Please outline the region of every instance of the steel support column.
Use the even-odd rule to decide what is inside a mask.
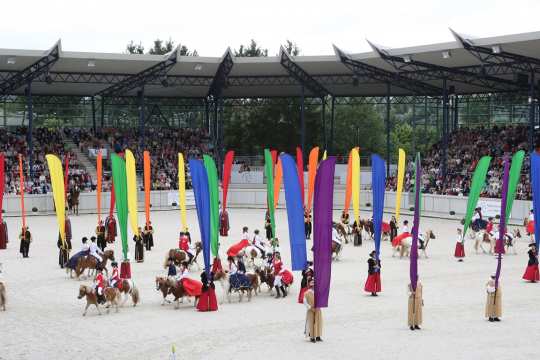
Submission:
[[[443,124],[442,159],[442,166],[443,184],[446,184],[447,166],[447,159],[448,137],[448,124],[449,99],[448,94],[447,83],[446,79],[443,79],[443,104],[442,102],[443,110]]]
[[[534,141],[535,115],[536,102],[535,87],[535,74],[532,70],[530,74],[529,85],[529,96],[528,100],[529,106],[529,136],[528,136],[530,152],[534,151],[535,143],[534,145],[535,139]]]
[[[96,133],[96,112],[95,103],[95,99],[92,95],[91,102],[92,116],[93,132],[94,136]]]
[[[321,98],[321,114],[323,130],[323,138],[324,150],[327,151],[328,149],[327,135],[326,128],[326,114],[325,116],[326,110],[326,102],[325,98]]]
[[[33,174],[33,111],[32,88],[32,82],[30,81],[27,85],[26,91],[27,101],[28,128],[27,135],[28,150],[27,155],[29,166],[30,180],[32,180]]]
[[[390,96],[391,92],[391,86],[390,82],[387,82],[386,103],[386,117],[385,121],[386,129],[386,150],[387,154],[386,158],[387,162],[387,164],[386,174],[388,178],[390,175],[391,149],[390,146],[390,120],[391,104],[391,100]]]
[[[330,129],[330,133],[329,152],[331,154],[333,154],[334,148],[334,131],[335,111],[335,98],[336,97],[332,96],[331,109]]]
[[[305,146],[306,134],[306,129],[304,116],[305,106],[305,90],[303,84],[301,87],[300,117],[301,139],[301,144],[302,152],[304,160],[307,159],[306,155]]]

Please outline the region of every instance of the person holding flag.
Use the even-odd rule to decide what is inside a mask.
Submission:
[[[371,293],[371,296],[378,296],[377,293],[381,292],[381,288],[380,273],[381,263],[380,259],[376,259],[376,251],[372,251],[369,258],[367,262],[368,264],[368,277],[365,284],[364,291]]]
[[[410,283],[408,286],[408,325],[410,330],[421,330],[420,325],[422,325],[423,318],[423,314],[422,309],[424,305],[422,292],[423,288],[421,283],[418,279],[416,289],[415,291]]]
[[[490,278],[486,284],[486,291],[487,295],[486,298],[485,317],[488,318],[489,322],[499,322],[502,315],[502,293],[500,284],[500,280],[496,287],[496,275],[491,275]]]

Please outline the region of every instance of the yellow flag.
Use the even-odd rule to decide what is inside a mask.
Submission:
[[[399,224],[400,209],[401,203],[401,196],[403,188],[404,177],[405,173],[405,161],[406,155],[404,150],[400,148],[398,152],[398,167],[397,182],[396,201],[396,205],[395,214],[396,220]]]
[[[327,156],[327,151],[325,150],[323,154],[322,160],[326,160]]]
[[[61,161],[57,156],[51,154],[47,154],[46,159],[48,164],[52,187],[53,191],[53,195],[59,229],[60,234],[62,241],[64,247],[66,247],[65,228],[65,201],[64,178]]]
[[[185,182],[185,165],[183,155],[182,153],[178,153],[178,178],[179,198],[179,202],[181,217],[181,223],[183,231],[187,231],[186,210],[186,205]]]
[[[355,147],[352,151],[352,197],[354,216],[355,220],[359,225],[360,215],[360,162],[359,149]]]
[[[139,235],[138,224],[138,211],[137,192],[136,169],[135,159],[133,153],[129,150],[126,149],[125,153],[126,165],[127,187],[128,204],[128,208],[130,223],[132,230],[133,234]]]

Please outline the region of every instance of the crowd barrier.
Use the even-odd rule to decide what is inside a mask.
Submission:
[[[467,205],[467,197],[422,194],[422,210],[424,215],[453,219],[463,218]],[[266,188],[259,186],[238,188],[234,187],[229,189],[228,202],[229,207],[266,208]],[[52,194],[42,195],[35,195],[25,194],[25,208],[28,215],[33,214],[40,215],[54,212]],[[153,210],[171,210],[178,209],[178,191],[152,191],[150,199]],[[532,206],[532,201],[515,200],[510,218],[512,223],[520,223],[527,217]],[[96,192],[92,193],[81,193],[79,207],[80,213],[93,213],[97,212]],[[15,195],[4,195],[4,208],[6,216],[18,216],[20,212],[20,197]],[[484,209],[484,216],[499,214],[500,204],[500,199],[480,199],[479,205]],[[360,196],[361,212],[362,218],[369,217],[371,212],[372,196],[371,191],[362,190]],[[334,209],[339,210],[343,209],[345,191],[344,187],[340,186],[334,190]],[[413,194],[403,193],[401,204],[402,213],[407,214],[411,212],[414,205]],[[385,211],[393,212],[395,208],[396,193],[387,191],[385,195]],[[102,193],[102,213],[106,213],[110,206],[110,193]],[[186,195],[186,203],[189,209],[194,207],[194,198],[192,190],[187,190]],[[280,193],[278,207],[285,208],[285,194],[282,188]],[[143,210],[144,192],[139,192],[138,197],[140,210]]]

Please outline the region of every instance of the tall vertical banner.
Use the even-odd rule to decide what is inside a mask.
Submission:
[[[352,155],[353,151],[352,149],[349,153],[347,165],[346,186],[344,205],[344,211],[348,214],[350,208],[350,204],[352,193]]]
[[[374,235],[376,258],[378,261],[380,253],[381,232],[383,217],[385,187],[386,183],[385,162],[380,156],[374,154],[371,156],[372,168],[372,181],[373,203],[373,213]]]
[[[56,155],[47,154],[46,159],[49,169],[51,184],[53,192],[53,196],[61,240],[64,248],[66,248],[66,237],[65,226],[66,222],[65,217],[65,202],[64,179],[61,160]]]
[[[0,153],[0,226],[4,226],[2,225],[3,219],[3,203],[5,187],[5,157],[4,153]]]
[[[415,167],[415,187],[414,189],[415,203],[412,234],[412,242],[410,254],[410,280],[413,291],[416,291],[418,278],[418,239],[420,222],[421,210],[421,182],[422,172],[420,155],[418,152],[416,156]]]
[[[319,147],[315,147],[310,151],[308,165],[308,193],[307,208],[309,212],[311,212],[312,206],[313,197],[315,185],[315,179],[317,171],[318,160],[319,154]]]
[[[134,235],[139,235],[138,224],[138,210],[136,174],[136,166],[135,159],[132,152],[126,148],[125,157],[127,185],[127,203],[131,228]]]
[[[275,238],[276,235],[275,230],[274,206],[272,206],[274,203],[274,195],[273,172],[273,166],[271,152],[267,149],[264,150],[265,166],[265,173],[267,184],[267,206],[270,217],[271,226],[272,232],[272,238]]]
[[[20,186],[20,190],[21,212],[21,216],[22,220],[23,228],[26,228],[26,217],[24,200],[25,186],[22,155],[20,154],[18,155],[19,165],[19,170]]]
[[[206,273],[209,274],[210,268],[210,197],[208,180],[208,176],[205,168],[203,164],[200,160],[189,160],[189,165],[190,169],[197,212],[199,227],[203,250],[203,255]]]
[[[298,174],[299,184],[301,192],[302,204],[304,207],[305,203],[305,195],[304,170],[304,166],[302,149],[300,147],[296,147],[296,161]]]
[[[330,289],[332,253],[332,224],[334,177],[336,157],[330,157],[326,160],[322,161],[317,172],[315,184],[314,219],[314,243],[313,250],[314,262],[315,284],[314,288],[315,298],[315,307],[320,308],[327,307]]]
[[[222,187],[222,208],[224,212],[226,211],[227,199],[229,185],[230,181],[234,157],[235,152],[231,150],[226,153],[224,160],[223,170]]]
[[[505,214],[506,218],[506,224],[508,223],[516,193],[518,184],[520,180],[521,176],[521,171],[525,155],[525,151],[521,150],[514,154],[511,161],[511,165],[509,173],[508,192],[506,206]]]
[[[464,226],[462,234],[463,238],[465,238],[466,233],[471,223],[472,217],[482,190],[484,186],[487,173],[491,160],[491,156],[483,156],[479,161],[477,165],[473,174],[470,190],[468,198],[466,214],[464,222]]]
[[[352,191],[351,189],[354,215],[354,219],[358,225],[359,224],[360,216],[360,162],[359,151],[357,147],[352,150],[352,163],[351,167],[352,171],[351,183]]]
[[[399,224],[400,211],[401,207],[401,197],[403,189],[404,179],[405,175],[406,155],[404,150],[400,148],[398,151],[398,164],[397,181],[396,198],[396,202],[395,215],[397,224]]]
[[[113,178],[114,190],[119,228],[121,237],[123,257],[124,261],[128,261],[128,236],[127,232],[128,212],[128,203],[126,166],[126,162],[117,154],[113,153],[111,156],[111,163]]]
[[[143,167],[144,181],[145,203],[145,221],[146,225],[150,225],[150,202],[151,180],[151,162],[150,155],[149,151],[143,151]]]
[[[509,175],[509,171],[510,167],[509,163],[509,159],[507,155],[504,155],[504,160],[503,181],[501,193],[501,209],[499,229],[499,237],[496,241],[495,252],[497,255],[497,265],[495,277],[495,288],[498,288],[499,281],[502,265],[502,255],[504,252],[504,237],[506,233],[506,206],[508,197]]]
[[[326,160],[327,158],[327,150],[324,150],[322,158],[322,160]]]
[[[101,219],[101,207],[102,181],[102,177],[103,173],[102,166],[102,154],[101,150],[98,151],[96,162],[97,184],[96,193],[97,209],[98,223],[100,223]],[[112,197],[112,193],[111,191],[111,195]]]
[[[540,156],[537,152],[533,152],[530,156],[531,166],[531,181],[533,200],[533,212],[535,224],[534,228],[536,248],[539,249],[540,243]]]
[[[183,231],[187,231],[188,227],[187,228],[186,211],[186,193],[185,182],[185,165],[184,158],[182,153],[178,153],[178,183],[179,199],[179,203],[181,219],[181,223]]]
[[[291,254],[292,271],[297,271],[304,270],[307,262],[306,241],[304,219],[303,204],[301,201],[300,186],[299,186],[297,170],[294,159],[289,154],[281,154],[279,162],[283,170],[283,175],[288,223]]]
[[[219,251],[219,199],[218,178],[216,165],[213,159],[207,155],[203,155],[204,168],[206,169],[210,204],[210,241],[212,253],[214,257],[218,255]]]
[[[275,168],[274,189],[274,203],[273,201],[274,208],[277,208],[281,187],[283,175],[282,163],[280,158],[278,158],[277,163]]]

